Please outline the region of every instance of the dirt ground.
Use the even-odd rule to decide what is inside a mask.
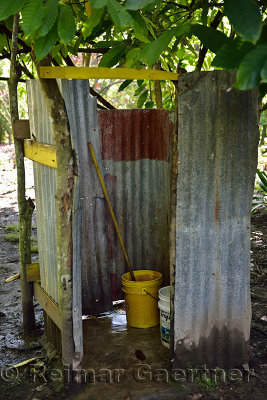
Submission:
[[[138,384],[133,385],[126,380],[117,390],[114,382],[109,384],[108,389],[104,390],[101,382],[96,384],[87,384],[75,393],[63,391],[60,383],[46,383],[43,379],[32,372],[33,367],[38,369],[43,361],[50,368],[57,365],[58,360],[56,354],[50,351],[48,356],[43,346],[44,342],[42,335],[44,331],[41,306],[35,304],[37,328],[33,338],[22,338],[22,317],[19,279],[6,283],[7,278],[19,272],[19,263],[18,242],[16,238],[16,225],[18,225],[18,213],[16,195],[16,173],[13,146],[3,145],[0,148],[0,399],[64,399],[116,399],[120,400],[185,399],[189,400],[206,399],[228,400],[233,399],[263,400],[267,398],[267,393],[265,384],[267,361],[266,355],[267,335],[266,283],[267,247],[267,211],[262,211],[252,216],[251,259],[251,293],[253,314],[251,332],[251,359],[249,365],[239,366],[245,377],[247,367],[254,370],[248,382],[244,380],[214,385],[209,381],[181,384],[165,383],[158,386],[154,381],[147,386],[143,386],[144,390],[137,390]],[[115,324],[115,330],[119,335],[116,340],[124,340],[125,332],[123,315],[114,314],[100,321],[94,321],[95,327],[98,323],[104,326]],[[27,181],[27,195],[34,199],[34,193],[31,161],[26,161]],[[113,354],[108,354],[107,350],[110,346],[104,335],[102,339],[103,347],[101,352],[106,352],[106,357],[117,357]],[[158,340],[157,354],[158,358],[166,358],[166,352]],[[132,357],[137,363],[148,362],[143,360],[142,352],[135,354],[132,348]],[[33,358],[32,362],[16,369],[7,367]],[[32,236],[34,240],[32,244],[36,246],[36,224],[34,215]],[[38,258],[38,254],[32,253],[33,261]],[[97,360],[98,354],[94,348],[94,360]],[[154,350],[147,347],[145,354]],[[130,332],[130,338],[135,336],[134,332]],[[152,335],[158,334],[153,330]]]

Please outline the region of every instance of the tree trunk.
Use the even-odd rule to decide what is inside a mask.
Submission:
[[[71,137],[65,103],[55,79],[43,79],[39,77],[41,87],[54,133],[54,140],[56,148],[57,166],[57,191],[56,195],[57,207],[57,251],[59,304],[62,318],[62,352],[63,364],[71,366],[73,362],[74,350],[73,334],[72,315],[72,257],[73,253],[72,232],[73,198],[73,187],[74,183],[73,166],[74,161],[71,143]],[[45,58],[37,67],[38,70],[39,65],[50,65],[49,59]]]
[[[155,80],[154,83],[154,97],[155,103],[157,108],[162,108],[162,94],[160,82],[159,80]],[[154,69],[160,70],[160,62],[159,62],[154,65]]]
[[[33,295],[32,284],[27,283],[26,270],[26,265],[31,263],[31,245],[30,241],[32,228],[32,214],[35,206],[29,197],[28,201],[25,197],[25,176],[23,140],[14,138],[17,172],[17,190],[19,214],[19,242],[20,264],[20,278],[22,303],[23,321],[23,331],[25,336],[29,336],[35,328],[35,323],[33,303]],[[12,48],[10,72],[10,77],[8,83],[9,89],[10,107],[11,121],[13,133],[14,133],[14,121],[19,119],[18,109],[17,86],[19,78],[16,66],[17,43],[18,25],[19,17],[18,13],[14,18],[12,41]]]

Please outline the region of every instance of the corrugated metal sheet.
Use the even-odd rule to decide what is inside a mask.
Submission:
[[[73,231],[74,246],[74,275],[77,286],[80,278],[82,282],[82,301],[84,313],[102,312],[112,308],[112,301],[122,297],[121,284],[121,277],[127,268],[103,195],[86,143],[91,142],[100,166],[131,261],[135,269],[154,269],[162,272],[168,282],[169,269],[168,264],[168,238],[170,187],[170,165],[171,137],[173,125],[172,114],[164,110],[112,110],[99,112],[97,121],[96,99],[90,97],[88,80],[63,80],[61,84],[69,119],[78,168],[78,175],[75,185],[75,197]],[[35,173],[39,247],[42,284],[46,291],[57,301],[56,227],[55,210],[56,171],[40,165],[35,165]],[[36,82],[30,82],[29,87],[29,111],[32,131],[38,140],[47,143],[52,143],[52,134],[39,86]]]
[[[56,232],[57,217],[56,212],[56,202],[55,198],[56,190],[56,170],[52,168],[33,162],[35,189],[38,245],[41,281],[42,286],[53,299],[58,303],[58,293],[57,286],[58,282],[57,273],[57,255]],[[53,144],[53,135],[46,108],[38,81],[31,80],[27,82],[27,90],[29,113],[31,135],[32,139],[48,144]]]
[[[79,187],[77,193],[75,208],[80,209],[81,215],[80,231],[74,231],[73,234],[79,235],[80,248],[80,268],[82,272],[82,301],[84,313],[94,313],[106,311],[112,309],[112,304],[110,278],[105,229],[105,202],[101,187],[88,148],[88,142],[92,143],[100,168],[102,169],[100,150],[100,143],[97,124],[97,114],[96,99],[91,97],[89,93],[89,80],[62,80],[62,87],[67,109],[68,115],[77,162]]]
[[[106,185],[125,242],[129,257],[134,269],[150,269],[162,272],[167,283],[169,279],[168,238],[170,203],[170,162],[171,140],[173,125],[173,115],[165,110],[110,110],[99,112],[99,130]],[[106,208],[107,239],[108,243],[107,253],[110,265],[110,269],[113,299],[122,296],[121,289],[121,276],[127,269],[117,236],[111,218]]]
[[[193,73],[183,75],[179,80],[179,115],[178,144],[179,164],[177,188],[176,272],[175,285],[174,322],[175,366],[184,365],[189,361],[193,361],[198,365],[204,364],[215,367],[239,365],[247,361],[251,314],[250,297],[250,223],[251,205],[257,160],[258,129],[257,124],[257,91],[242,92],[231,89],[235,79],[235,74],[221,71],[214,71],[207,73]]]

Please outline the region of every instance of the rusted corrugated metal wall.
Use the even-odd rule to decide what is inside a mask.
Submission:
[[[169,281],[169,270],[168,239],[170,204],[170,161],[171,141],[173,125],[173,114],[165,110],[111,110],[99,112],[99,130],[104,171],[106,185],[130,259],[134,269],[150,269],[162,272],[166,283]],[[122,251],[111,219],[108,210],[106,208],[107,250],[110,267],[113,300],[121,296],[121,276],[127,269]]]
[[[235,81],[235,74],[221,71],[185,74],[179,80],[178,178],[177,184],[176,268],[174,310],[174,336],[175,366],[186,366],[189,361],[193,361],[198,365],[204,364],[215,367],[240,365],[248,360],[248,343],[250,332],[251,309],[250,302],[250,225],[251,205],[257,161],[258,130],[257,125],[257,91],[241,92],[231,88]]]
[[[74,248],[74,274],[81,272],[83,313],[103,312],[112,308],[112,301],[122,297],[121,277],[127,268],[103,195],[86,143],[91,142],[100,166],[131,261],[135,269],[154,269],[162,272],[167,282],[169,278],[168,257],[168,239],[170,187],[170,164],[171,138],[173,126],[172,114],[164,110],[118,110],[102,111],[97,114],[95,98],[90,98],[88,80],[62,80],[61,85],[67,109],[78,166],[78,176],[76,180],[73,235],[77,248]],[[56,287],[57,283],[56,250],[56,217],[55,201],[56,171],[40,165],[35,165],[35,173],[38,228],[38,242],[40,247],[40,260],[42,285],[53,298],[57,301]],[[37,82],[30,82],[29,90],[30,117],[32,130],[38,140],[52,144],[52,135],[40,90]],[[44,179],[46,168],[53,177],[53,182]],[[45,206],[53,202],[54,208]],[[48,260],[47,253],[54,257]]]

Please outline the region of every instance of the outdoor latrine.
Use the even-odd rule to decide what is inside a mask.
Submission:
[[[78,364],[82,356],[82,314],[94,314],[112,309],[112,301],[122,298],[121,277],[127,268],[88,149],[88,142],[92,144],[113,205],[124,240],[134,269],[151,269],[163,273],[165,284],[171,283],[172,338],[171,353],[175,366],[182,365],[189,361],[220,367],[238,365],[247,361],[251,317],[249,279],[250,255],[250,213],[257,159],[258,130],[257,125],[257,91],[241,92],[231,89],[235,79],[234,73],[215,72],[186,74],[179,78],[178,117],[178,143],[176,211],[176,226],[174,234],[169,238],[171,219],[171,180],[172,142],[174,131],[174,115],[166,110],[123,110],[97,111],[95,99],[89,95],[88,80],[61,80],[60,85],[66,105],[70,125],[77,172],[75,179],[75,192],[73,225],[73,305],[73,335]],[[55,201],[56,183],[56,167],[34,163],[34,171],[41,287],[57,304],[56,205]],[[38,81],[31,81],[28,85],[29,116],[32,139],[53,146],[53,137]],[[41,298],[37,289],[36,298]]]

